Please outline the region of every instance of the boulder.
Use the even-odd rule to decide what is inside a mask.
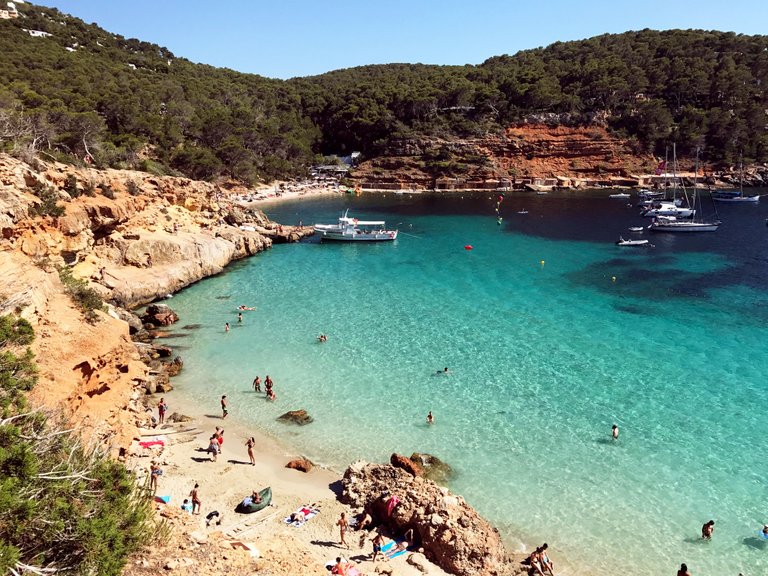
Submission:
[[[299,425],[305,425],[311,423],[314,419],[308,415],[307,411],[303,409],[298,410],[293,410],[285,413],[278,417],[278,420],[286,422],[293,423]]]
[[[423,469],[425,477],[441,484],[446,484],[453,474],[453,470],[449,465],[438,458],[432,455],[424,453],[415,453],[410,456],[410,460],[418,464]]]
[[[390,458],[390,464],[393,466],[404,470],[413,476],[422,476],[424,473],[420,465],[414,461],[402,455],[393,453]]]
[[[292,460],[287,463],[285,467],[291,469],[299,470],[299,471],[307,473],[313,468],[314,464],[306,458],[301,457]]]
[[[140,318],[144,324],[151,324],[155,326],[167,326],[176,322],[180,319],[178,316],[171,308],[164,304],[153,304],[148,306],[144,315]]]
[[[375,523],[383,524],[394,536],[403,536],[408,529],[413,529],[415,542],[423,551],[424,555],[447,572],[461,576],[514,574],[519,566],[509,561],[497,530],[486,521],[459,496],[453,495],[446,489],[425,478],[415,476],[405,470],[391,465],[356,462],[343,473],[341,499],[343,503],[370,511]],[[397,496],[399,502],[389,513],[386,504],[391,496]],[[421,556],[413,556],[414,563],[422,564]]]
[[[166,372],[169,377],[173,377],[179,374],[183,367],[183,360],[180,356],[176,356],[173,360],[165,365]]]

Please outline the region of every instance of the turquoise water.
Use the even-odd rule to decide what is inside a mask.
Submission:
[[[689,238],[669,235],[649,236],[655,249],[621,249],[612,244],[630,226],[644,223],[626,203],[607,200],[604,193],[582,197],[516,195],[502,204],[503,226],[495,224],[494,199],[457,196],[445,199],[401,196],[328,199],[276,206],[266,212],[283,223],[333,222],[345,205],[359,218],[383,218],[404,232],[395,243],[368,245],[303,243],[277,246],[179,294],[169,303],[181,315],[176,343],[186,365],[176,383],[217,415],[220,395],[227,394],[234,417],[251,422],[290,443],[313,460],[341,470],[353,459],[384,461],[393,453],[430,452],[451,464],[457,474],[450,485],[499,528],[510,546],[548,543],[569,574],[671,574],[685,561],[694,574],[764,574],[768,568],[768,542],[757,539],[757,530],[767,521],[765,468],[768,452],[761,437],[768,401],[765,348],[768,319],[765,207],[740,207],[719,213],[725,224],[717,233]],[[298,429],[274,421],[283,411],[306,407],[316,422]],[[255,374],[272,376],[278,400],[270,404],[250,389]],[[701,524],[716,519],[714,540],[699,540]],[[237,325],[237,304],[257,306]],[[613,422],[621,427],[619,442],[609,440]],[[429,409],[435,414],[435,426],[424,423]],[[315,342],[320,332],[330,335],[327,344]],[[447,377],[433,374],[447,365],[452,371]],[[198,330],[182,330],[181,325],[200,323]]]

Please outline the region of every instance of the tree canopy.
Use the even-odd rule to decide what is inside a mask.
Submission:
[[[742,151],[746,160],[768,161],[767,132],[768,37],[702,30],[639,31],[607,35],[494,57],[478,65],[454,66],[399,64],[365,66],[284,81],[189,62],[156,45],[116,35],[52,9],[24,4],[20,19],[0,21],[0,146],[100,164],[179,173],[202,179],[226,176],[249,182],[297,175],[320,154],[361,151],[370,156],[385,154],[404,139],[429,136],[458,137],[498,132],[515,123],[528,120],[571,125],[600,123],[636,143],[639,151],[662,152],[666,143],[676,141],[681,155],[701,147],[710,162],[733,162]],[[47,37],[32,37],[27,30],[47,32]]]

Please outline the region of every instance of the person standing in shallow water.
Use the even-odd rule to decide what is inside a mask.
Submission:
[[[434,423],[434,418],[431,410],[430,410],[427,416],[426,420],[427,424],[431,424],[430,425]]]
[[[254,380],[253,383],[254,391],[257,392],[261,392],[261,380],[259,376],[257,375]]]
[[[228,322],[226,323],[225,324],[225,332],[229,332],[230,330],[230,326]]]
[[[612,437],[614,441],[617,441],[619,437],[619,429],[617,425],[613,423],[612,430]]]
[[[228,405],[226,397],[226,395],[222,395],[220,403],[221,403],[222,415],[223,419],[227,417],[228,413]]]
[[[714,520],[710,520],[702,526],[702,530],[701,531],[703,540],[704,539],[710,540],[713,534],[715,521]]]
[[[682,563],[677,573],[677,576],[691,576],[690,572],[689,572],[686,564]]]

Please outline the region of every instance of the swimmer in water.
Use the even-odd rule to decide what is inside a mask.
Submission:
[[[430,425],[434,423],[434,418],[431,410],[430,410],[427,416],[426,421]]]
[[[445,375],[449,374],[449,370],[446,366],[443,370],[439,370],[435,373],[438,375]]]

